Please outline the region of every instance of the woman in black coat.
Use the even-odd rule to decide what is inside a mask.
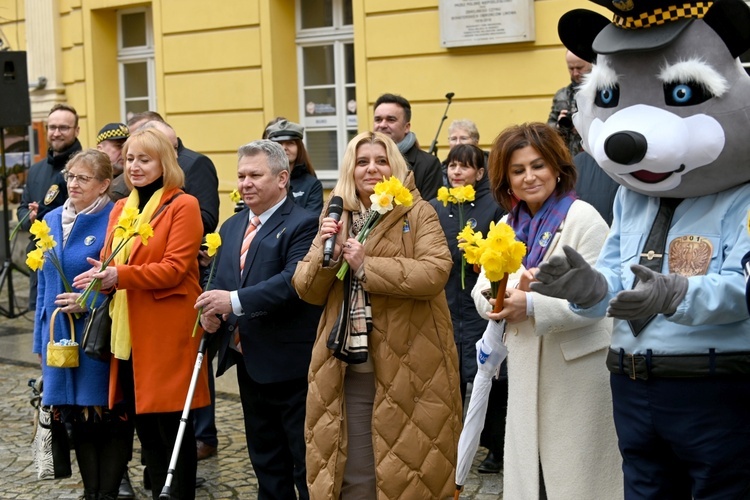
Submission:
[[[472,382],[477,372],[476,343],[484,333],[487,323],[477,312],[471,294],[478,277],[473,265],[464,262],[458,246],[457,234],[463,229],[459,223],[459,204],[449,203],[445,206],[436,198],[430,202],[436,211],[445,234],[454,263],[445,290],[450,310],[459,359],[461,395],[465,398],[468,383]],[[448,178],[451,188],[471,184],[475,190],[475,201],[463,203],[463,224],[470,223],[474,230],[487,234],[491,222],[498,222],[505,212],[492,196],[485,168],[485,156],[482,150],[472,144],[462,144],[451,149],[446,160]],[[503,446],[505,411],[507,400],[507,378],[503,377],[493,383],[488,411],[481,443],[490,449],[489,457],[479,466],[479,472],[498,472],[503,454]],[[464,269],[464,286],[462,287],[462,265]]]

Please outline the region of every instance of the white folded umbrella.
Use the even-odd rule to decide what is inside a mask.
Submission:
[[[478,370],[473,382],[470,400],[458,446],[458,457],[455,482],[456,486],[456,494],[454,498],[458,498],[459,493],[465,482],[478,447],[480,437],[484,424],[488,403],[488,398],[492,383],[492,378],[497,376],[500,366],[507,356],[507,349],[502,340],[505,327],[505,321],[497,322],[490,319],[482,338],[476,343]]]

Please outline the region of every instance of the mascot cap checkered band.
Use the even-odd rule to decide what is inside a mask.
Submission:
[[[129,129],[125,124],[119,123],[109,123],[100,130],[97,136],[97,144],[99,144],[105,140],[125,140],[129,138]]]
[[[594,0],[594,2],[607,8],[614,13],[612,22],[619,27],[629,29],[637,29],[663,25],[673,21],[684,19],[701,19],[712,5],[713,1],[687,1],[683,2],[672,0]]]
[[[564,45],[579,57],[591,62],[596,62],[596,55],[658,50],[671,44],[694,22],[706,22],[722,39],[734,58],[746,51],[750,44],[750,35],[744,27],[745,20],[748,16],[748,4],[741,0],[686,1],[672,0],[590,0],[598,5],[605,7],[614,14],[611,20],[595,12],[584,9],[576,9],[563,14],[558,24],[558,34]]]

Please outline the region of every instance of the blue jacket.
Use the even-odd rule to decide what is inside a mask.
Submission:
[[[33,352],[42,354],[42,361],[44,384],[43,405],[56,405],[103,406],[108,404],[109,363],[90,358],[79,349],[79,368],[59,368],[46,366],[46,347],[49,340],[49,321],[56,306],[54,302],[57,295],[64,292],[63,282],[53,264],[45,257],[45,263],[38,275],[37,307],[35,313]],[[68,282],[72,283],[75,276],[91,268],[85,258],[90,257],[98,259],[105,241],[109,214],[113,206],[111,202],[97,214],[77,216],[69,235],[66,246],[62,248],[61,206],[50,212],[43,218],[51,228],[50,233],[58,244],[52,251],[56,252]],[[69,321],[65,314],[60,313],[55,317],[54,336],[56,341],[70,337]],[[74,320],[76,339],[80,346],[86,317],[82,315],[80,319]]]
[[[636,338],[626,321],[615,319],[611,345],[615,349],[624,349],[627,354],[644,354],[651,348],[653,355],[708,354],[710,349],[715,349],[717,353],[738,352],[750,352],[750,317],[745,302],[745,283],[740,260],[750,249],[750,238],[747,227],[748,211],[750,204],[750,185],[746,184],[715,194],[685,199],[676,209],[668,235],[662,273],[669,273],[670,245],[680,237],[699,237],[708,241],[712,248],[707,273],[690,276],[687,294],[672,316],[657,315]],[[632,289],[634,278],[630,265],[638,263],[643,246],[658,211],[659,200],[621,188],[615,197],[613,225],[595,266],[608,281],[608,292],[604,300],[589,309],[571,308],[580,314],[591,317],[603,317],[609,302],[620,290]],[[692,263],[697,259],[689,255],[685,260]]]
[[[446,237],[453,263],[445,290],[454,331],[454,338],[458,350],[462,381],[470,382],[477,372],[475,343],[482,337],[488,321],[482,318],[476,310],[471,294],[478,277],[473,265],[465,263],[465,288],[461,289],[461,277],[462,255],[458,248],[457,236],[460,231],[458,205],[449,203],[446,207],[435,198],[430,202],[435,209]],[[490,191],[488,178],[485,176],[475,187],[476,192],[475,201],[463,205],[464,223],[471,222],[474,230],[487,234],[491,222],[499,222],[505,212],[495,201]]]

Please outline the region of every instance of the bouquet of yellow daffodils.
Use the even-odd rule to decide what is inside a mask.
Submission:
[[[45,257],[53,264],[59,275],[62,281],[65,291],[69,293],[73,291],[71,286],[64,274],[61,264],[57,255],[53,249],[57,244],[50,232],[50,228],[46,222],[42,220],[35,220],[30,229],[30,233],[35,237],[36,243],[36,248],[27,254],[26,265],[33,271],[37,271],[42,269],[45,261]],[[75,313],[76,320],[81,314]]]
[[[217,233],[208,233],[205,238],[205,244],[207,248],[207,253],[209,257],[214,257],[218,249],[221,245],[221,236]],[[204,291],[209,289],[214,273],[216,261],[215,257],[212,261],[207,281],[205,286]],[[197,316],[191,336],[194,337],[198,327],[203,309],[204,308],[200,307]]]
[[[467,225],[458,235],[459,247],[464,250],[464,254],[467,262],[482,266],[488,279],[491,283],[492,297],[497,299],[493,311],[498,312],[502,310],[505,291],[509,274],[514,272],[520,268],[522,260],[526,253],[526,246],[521,242],[517,241],[513,229],[506,223],[496,223],[492,222],[485,239],[480,232],[475,233],[471,227]]]
[[[149,238],[153,236],[153,229],[149,223],[139,221],[140,213],[136,207],[126,207],[121,214],[116,226],[106,241],[109,246],[113,237],[122,239],[117,246],[107,258],[102,263],[99,272],[104,271],[109,265],[118,253],[123,249],[130,239],[136,236],[140,236],[142,245],[146,245]],[[101,281],[99,278],[95,278],[88,285],[77,301],[80,306],[86,307],[92,292],[96,292],[94,296],[90,301],[91,305],[95,304],[96,297],[100,289]]]
[[[475,188],[471,185],[466,185],[449,188],[442,187],[438,190],[437,199],[443,203],[444,207],[447,207],[448,203],[458,204],[459,222],[459,228],[463,229],[465,224],[464,222],[463,207],[463,203],[474,201],[475,197]],[[465,289],[465,265],[466,263],[465,256],[462,255],[461,278],[462,289]]]
[[[371,230],[375,227],[385,214],[392,210],[395,205],[411,206],[413,202],[413,198],[409,190],[405,188],[398,178],[392,176],[387,179],[385,178],[374,186],[374,193],[370,196],[371,206],[371,212],[357,236],[358,243],[364,243]],[[344,262],[336,275],[338,279],[343,280],[348,272],[349,268],[348,262]]]

